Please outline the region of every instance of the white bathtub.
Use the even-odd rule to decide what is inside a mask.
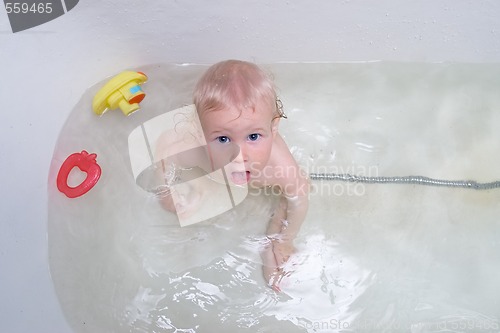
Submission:
[[[412,62],[468,62],[491,63],[500,61],[500,3],[488,1],[399,1],[396,6],[394,1],[346,1],[322,1],[314,6],[305,1],[257,1],[250,5],[243,2],[219,1],[210,5],[196,1],[182,2],[150,1],[145,5],[136,1],[82,1],[70,12],[50,22],[14,35],[6,19],[0,20],[0,66],[4,79],[0,89],[0,99],[3,104],[1,128],[1,161],[0,286],[0,332],[71,332],[59,306],[49,272],[47,250],[47,177],[56,139],[68,115],[86,88],[103,79],[124,69],[157,62],[188,63],[210,63],[227,58],[238,58],[263,63],[291,61],[308,62],[343,62],[381,60]],[[6,17],[5,11],[0,10],[0,16]]]

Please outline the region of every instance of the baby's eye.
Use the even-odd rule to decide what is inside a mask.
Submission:
[[[218,142],[222,143],[226,143],[230,142],[230,139],[226,136],[221,136],[217,137]]]
[[[259,139],[261,135],[256,133],[252,133],[254,134],[250,134],[248,137],[249,140],[251,141],[255,141]]]

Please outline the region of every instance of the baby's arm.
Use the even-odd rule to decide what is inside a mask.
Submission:
[[[270,240],[269,245],[262,253],[263,263],[263,271],[265,279],[274,290],[280,291],[280,284],[283,277],[290,273],[288,270],[283,269],[283,265],[295,250],[293,242],[298,233],[307,213],[308,205],[309,182],[305,174],[295,181],[299,185],[292,190],[289,186],[288,190],[292,192],[283,193],[273,215],[268,227],[267,233]]]
[[[309,180],[306,173],[300,169],[282,138],[278,134],[276,147],[273,147],[273,154],[270,162],[276,170],[286,170],[286,172],[275,172],[280,177],[275,177],[270,181],[281,189],[282,195],[269,224],[267,232],[268,236],[271,241],[267,250],[263,253],[264,265],[264,275],[267,280],[274,289],[279,290],[279,281],[288,273],[283,270],[282,266],[289,258],[294,251],[293,242],[299,232],[306,215],[309,203],[308,199],[309,193]]]
[[[158,196],[162,207],[171,212],[176,212],[175,201],[172,197],[171,187],[178,182],[182,169],[187,169],[195,167],[205,167],[206,161],[208,160],[201,136],[197,136],[187,132],[174,129],[169,129],[163,133],[157,141],[155,153],[155,158],[157,165],[157,180],[168,189]]]
[[[282,196],[269,227],[270,234],[276,234],[273,248],[278,266],[281,265],[287,261],[289,257],[294,251],[293,242],[300,230],[302,224],[306,216],[309,204],[309,181],[305,173],[297,167],[296,172],[296,177],[290,177],[294,179],[285,179],[287,184],[282,184]]]

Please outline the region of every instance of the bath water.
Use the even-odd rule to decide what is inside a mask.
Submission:
[[[155,197],[136,184],[131,170],[127,138],[134,128],[153,117],[191,103],[191,91],[206,66],[157,64],[138,68],[150,77],[143,89],[147,95],[138,112],[126,118],[117,110],[98,117],[92,114],[90,104],[101,83],[86,91],[63,127],[55,151],[49,179],[49,213],[48,230],[51,273],[61,306],[75,332],[486,332],[500,332],[500,266],[498,262],[500,222],[500,190],[479,191],[410,185],[381,185],[313,181],[309,213],[295,242],[297,252],[285,266],[292,272],[283,282],[280,294],[267,287],[262,274],[260,251],[266,242],[265,231],[276,197],[252,191],[238,207],[200,223],[181,228],[174,214],[163,211]],[[410,64],[377,62],[344,64],[275,64],[262,66],[273,73],[288,118],[280,122],[280,132],[300,165],[310,173],[348,173],[366,176],[395,176],[418,175],[446,179],[472,179],[484,182],[500,179],[500,66],[492,64]],[[95,188],[80,198],[68,199],[54,186],[57,170],[67,156],[84,149],[95,154],[104,173]]]

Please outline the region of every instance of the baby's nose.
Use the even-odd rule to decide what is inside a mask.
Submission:
[[[240,150],[237,155],[232,161],[232,162],[237,163],[243,163],[244,161],[244,159],[242,151]]]
[[[247,160],[246,153],[246,152],[243,146],[242,145],[238,145],[239,149],[237,155],[233,160],[233,162],[239,163],[243,163]]]

